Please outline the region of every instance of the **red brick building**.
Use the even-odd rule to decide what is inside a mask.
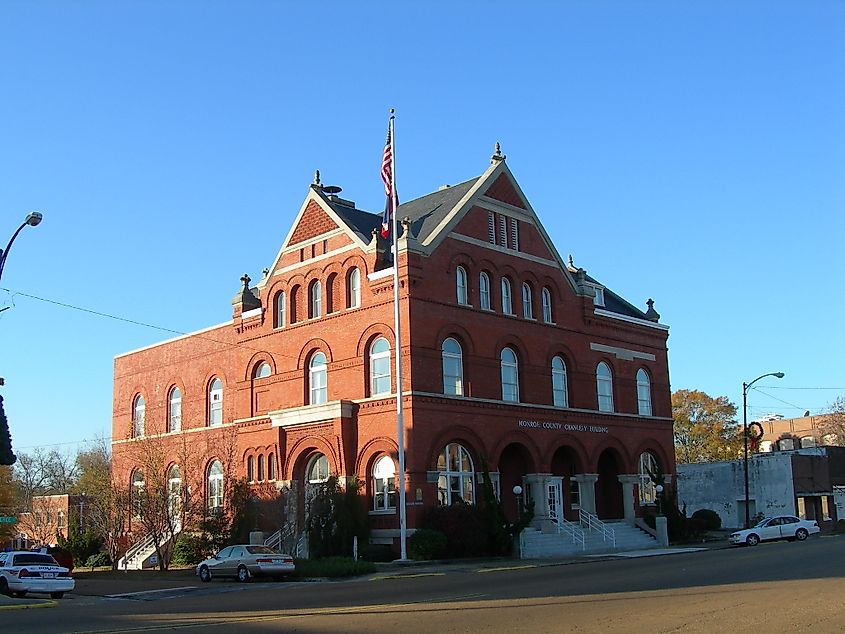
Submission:
[[[632,519],[655,497],[645,464],[671,475],[675,471],[667,351],[667,331],[649,301],[647,311],[640,310],[560,256],[498,150],[483,175],[400,205],[398,254],[408,527],[413,530],[426,506],[478,499],[485,463],[511,517],[517,508],[512,489],[520,483],[535,501],[536,522],[570,516],[580,507],[604,518]],[[235,475],[291,487],[300,524],[310,484],[325,479],[329,473],[361,478],[366,484],[375,539],[383,542],[399,535],[394,478],[398,467],[394,358],[393,280],[389,245],[377,234],[382,215],[365,212],[319,183],[319,174],[272,264],[253,288],[245,275],[230,321],[115,357],[113,445],[117,478],[141,484],[131,447],[152,435],[169,455],[167,467],[175,483],[181,475],[177,447],[185,440],[203,472],[203,494],[209,507],[222,503],[221,479]],[[218,440],[228,433],[232,445],[228,468]]]

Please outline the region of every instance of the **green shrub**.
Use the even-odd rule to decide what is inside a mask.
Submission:
[[[396,559],[396,554],[394,551],[392,546],[385,544],[365,544],[359,551],[359,558],[371,562],[389,562]]]
[[[182,532],[178,537],[175,544],[172,559],[172,564],[183,565],[193,565],[198,563],[204,559],[206,555],[205,544],[201,536]]]
[[[111,561],[108,553],[101,552],[89,556],[85,564],[88,567],[94,568],[97,567],[111,567]]]
[[[705,530],[719,530],[721,527],[721,518],[717,512],[709,509],[699,509],[692,514],[691,519],[702,521]]]
[[[447,506],[440,506],[429,508],[426,512],[423,522],[423,528],[434,529],[446,535],[447,545],[442,555],[448,558],[477,557],[488,554],[488,542],[485,522],[480,510],[477,506],[460,502]]]
[[[443,532],[433,529],[417,529],[408,539],[408,554],[411,559],[424,561],[435,559],[442,556],[446,552],[448,544],[447,536]]]
[[[295,559],[296,568],[293,576],[299,578],[311,578],[320,577],[335,578],[355,576],[374,573],[376,568],[372,562],[352,559],[348,557],[326,557],[328,558],[310,560],[302,559]]]
[[[705,521],[698,518],[693,517],[688,519],[687,520],[685,526],[685,537],[692,539],[699,539],[708,531]]]
[[[361,490],[364,484],[356,478],[347,479],[344,487],[336,476],[331,476],[326,482],[320,485],[311,501],[306,527],[311,555],[315,558],[337,556],[351,556],[354,536],[358,538],[358,543],[367,543],[369,529],[367,508]]]

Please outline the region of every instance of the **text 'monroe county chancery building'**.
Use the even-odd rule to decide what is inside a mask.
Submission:
[[[399,296],[408,529],[418,526],[425,507],[478,500],[484,463],[511,519],[516,514],[515,484],[522,486],[534,501],[535,522],[577,517],[579,507],[606,519],[634,519],[655,497],[648,470],[675,473],[667,350],[668,331],[650,302],[643,312],[560,256],[498,149],[483,175],[399,205],[397,217],[401,222],[398,244]],[[234,301],[232,318],[224,323],[115,357],[113,429],[114,474],[130,487],[143,485],[144,475],[133,461],[132,445],[156,435],[161,447],[173,449],[167,467],[174,482],[181,478],[176,447],[186,437],[202,472],[204,502],[212,508],[223,504],[223,477],[246,477],[253,482],[273,482],[297,495],[300,527],[309,488],[334,474],[364,481],[374,538],[383,543],[400,535],[395,484],[398,467],[392,258],[389,243],[379,235],[382,215],[364,212],[315,178],[275,259],[254,288],[246,275]],[[228,430],[235,443],[227,458],[207,439]]]

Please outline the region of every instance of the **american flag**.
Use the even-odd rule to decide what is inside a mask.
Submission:
[[[391,136],[391,128],[389,124],[386,142],[383,155],[381,170],[381,176],[385,187],[386,201],[383,215],[381,231],[381,236],[386,239],[390,233],[391,218],[393,212],[394,192],[394,186],[392,169],[393,151],[393,146]]]

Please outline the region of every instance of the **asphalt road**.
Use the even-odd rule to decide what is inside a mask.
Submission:
[[[309,633],[514,632],[836,632],[845,630],[845,610],[841,609],[845,588],[840,562],[845,561],[845,537],[823,536],[800,543],[778,542],[759,546],[630,559],[584,560],[563,565],[539,566],[513,561],[494,567],[473,564],[404,571],[394,576],[381,575],[371,579],[320,583],[297,582],[239,584],[222,580],[203,585],[187,576],[161,591],[135,593],[118,598],[71,593],[52,609],[0,611],[3,629],[10,632],[154,632],[170,631],[253,632],[284,631]]]

